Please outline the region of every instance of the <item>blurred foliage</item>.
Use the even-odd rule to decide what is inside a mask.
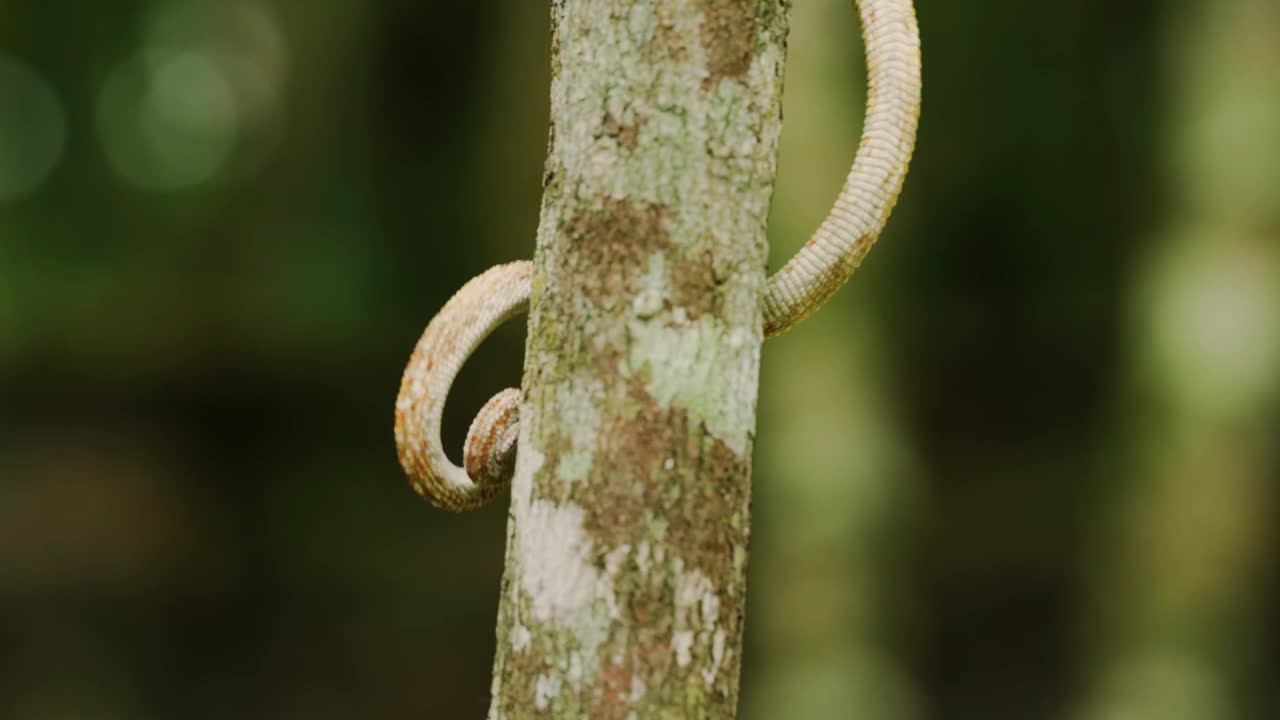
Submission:
[[[548,17],[542,3],[288,3],[281,0],[129,0],[108,4],[0,1],[0,611],[0,718],[483,717],[487,698],[506,515],[502,506],[458,517],[422,505],[399,475],[389,427],[399,373],[423,324],[457,287],[488,265],[532,255],[547,131]],[[1279,715],[1280,617],[1268,611],[1277,590],[1277,381],[1280,377],[1280,84],[1280,11],[1272,0],[920,3],[927,87],[919,147],[905,194],[881,246],[827,310],[764,350],[743,718],[1270,718]],[[834,195],[857,142],[864,82],[853,11],[846,0],[794,2],[780,180],[770,232],[775,266],[803,241]],[[448,412],[445,442],[458,449],[470,415],[494,390],[519,381],[521,332],[513,326],[492,339],[464,372]]]

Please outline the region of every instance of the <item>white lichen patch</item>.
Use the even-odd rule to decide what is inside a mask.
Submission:
[[[637,547],[635,558],[637,568],[640,572],[641,577],[647,577],[650,569],[650,545],[648,541],[641,541]]]
[[[703,595],[713,588],[711,581],[700,571],[696,569],[686,572],[684,568],[684,561],[677,557],[672,563],[676,576],[676,580],[674,600],[677,611],[682,614],[686,610],[698,605]]]
[[[650,256],[647,271],[638,279],[636,296],[633,302],[632,311],[634,316],[641,319],[651,318],[659,314],[664,308],[667,284],[666,256],[662,253],[654,253]]]
[[[567,378],[556,386],[554,402],[557,414],[561,420],[559,427],[562,439],[568,439],[568,447],[561,457],[556,472],[559,480],[569,483],[586,480],[593,461],[600,421],[600,410],[595,400],[604,389],[601,380],[591,380],[576,375]],[[522,441],[521,448],[525,447]]]
[[[528,649],[531,644],[532,636],[528,628],[517,621],[512,633],[512,649],[517,652],[522,652]]]
[[[632,42],[637,46],[644,46],[650,42],[657,27],[657,15],[651,3],[633,3],[628,11],[627,28],[630,33]]]
[[[706,664],[697,671],[709,686],[713,683],[726,657],[727,632],[720,624],[721,601],[710,578],[697,569],[685,571],[681,560],[677,558],[673,564],[676,575],[674,603],[675,607],[675,629],[672,643],[678,666],[684,667],[693,661],[695,652]]]
[[[708,686],[712,685],[721,666],[725,658],[727,635],[725,631],[721,628],[717,628],[713,634],[712,638],[711,659],[709,665],[701,671],[702,677]]]
[[[535,707],[539,710],[545,710],[549,707],[551,700],[559,696],[562,683],[561,678],[551,675],[539,674],[536,680],[535,687]]]
[[[623,566],[631,550],[631,545],[623,544],[607,554],[605,565],[607,574],[611,577],[615,577]]]
[[[511,485],[512,504],[518,515],[520,510],[528,506],[531,497],[534,475],[545,465],[545,455],[539,451],[539,447],[533,444],[530,432],[533,423],[527,422],[521,422],[519,426],[518,447],[518,452]]]
[[[533,629],[519,628],[528,636],[517,635],[512,644],[528,647],[550,633],[570,632],[578,647],[562,657],[562,676],[576,693],[598,665],[598,650],[608,637],[610,624],[622,616],[610,573],[599,571],[591,562],[593,544],[583,527],[584,511],[576,505],[536,500],[517,518],[516,534],[519,589],[525,598]],[[539,697],[549,702],[560,692],[560,685],[542,685],[538,686]],[[610,564],[619,566],[626,561],[624,548]]]
[[[512,498],[515,527],[513,558],[516,585],[525,602],[527,616],[515,626],[512,637],[513,650],[539,649],[549,636],[569,630],[578,648],[561,656],[562,666],[557,678],[563,678],[576,693],[598,663],[597,654],[600,645],[607,639],[610,624],[621,615],[612,579],[627,562],[628,548],[615,549],[607,558],[606,571],[600,571],[593,562],[594,544],[584,527],[585,511],[579,505],[532,498],[534,476],[544,469],[546,457],[530,439],[532,423],[522,423],[521,448],[512,485]],[[539,697],[549,704],[561,690],[561,685],[539,680]]]
[[[709,589],[702,594],[700,603],[701,615],[703,625],[709,627],[715,625],[719,617],[720,601],[717,594]]]
[[[673,168],[685,168],[701,156],[706,133],[703,123],[708,113],[685,111],[690,100],[700,98],[704,52],[697,40],[701,15],[685,7],[658,7],[643,2],[630,5],[625,24],[611,19],[616,9],[611,3],[595,3],[579,12],[560,30],[564,35],[587,34],[593,39],[590,43],[562,44],[560,72],[553,80],[552,94],[557,132],[557,149],[563,162],[596,194],[669,204],[697,186],[699,172],[674,172]],[[644,140],[629,152],[619,152],[618,138],[600,132],[602,109],[619,122],[634,126],[644,117]],[[659,24],[675,44],[692,56],[681,62],[634,62],[633,58],[650,56]],[[609,73],[598,72],[601,67],[611,68]]]
[[[528,596],[534,619],[543,622],[572,619],[577,613],[591,605],[601,577],[590,561],[591,541],[583,529],[584,510],[573,504],[560,505],[546,500],[532,502],[517,528],[521,562],[522,587]]]
[[[605,558],[605,575],[604,580],[608,585],[610,591],[601,594],[610,619],[617,620],[622,619],[622,611],[617,601],[616,594],[612,592],[612,579],[618,577],[631,551],[631,547],[624,544],[609,552]]]
[[[628,326],[631,338],[625,370],[634,376],[646,378],[645,388],[660,407],[684,407],[692,420],[702,421],[710,432],[738,455],[746,454],[754,424],[754,403],[743,403],[742,397],[753,397],[758,379],[759,351],[727,357],[716,351],[721,338],[727,331],[723,322],[709,315],[704,315],[696,322],[680,328],[657,322],[633,322]],[[725,385],[742,389],[738,392],[722,392]]]
[[[561,455],[557,471],[557,478],[566,483],[585,481],[589,476],[594,460],[594,449],[572,449]]]
[[[539,622],[561,624],[576,617],[599,597],[613,598],[609,578],[603,576],[591,562],[592,543],[583,526],[585,512],[581,507],[571,504],[560,504],[545,500],[531,501],[533,477],[545,464],[545,457],[530,440],[526,425],[521,432],[520,451],[512,484],[513,511],[516,515],[516,557],[519,564],[520,587],[528,598],[532,619]]]
[[[694,640],[694,632],[685,630],[687,631],[678,631],[673,634],[672,645],[678,666],[682,668],[686,667],[692,662],[692,651]]]
[[[638,675],[633,675],[631,681],[631,686],[629,698],[630,702],[639,702],[643,697],[646,691],[646,686],[642,677]]]

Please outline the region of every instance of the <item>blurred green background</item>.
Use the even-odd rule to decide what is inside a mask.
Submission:
[[[165,0],[100,3],[0,0],[0,717],[22,720],[77,718],[481,718],[486,711],[506,516],[505,503],[462,517],[431,509],[411,493],[395,461],[390,422],[399,374],[424,323],[465,280],[495,263],[532,256],[547,133],[548,11],[545,2]],[[926,102],[915,164],[889,231],[849,287],[819,315],[763,351],[743,718],[1182,720],[1280,717],[1280,562],[1280,422],[1280,5],[1273,0],[920,2]],[[785,130],[770,234],[775,268],[822,218],[852,158],[861,122],[863,67],[849,0],[795,0],[785,101]],[[484,346],[452,395],[445,440],[456,452],[472,413],[496,389],[519,382],[522,333],[516,322]]]

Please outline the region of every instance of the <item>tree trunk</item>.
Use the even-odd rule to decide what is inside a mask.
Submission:
[[[521,434],[513,489],[490,718],[733,718],[736,711],[744,613],[750,486],[766,250],[765,225],[775,173],[788,2],[777,0],[553,0],[552,132],[538,236],[525,368]]]

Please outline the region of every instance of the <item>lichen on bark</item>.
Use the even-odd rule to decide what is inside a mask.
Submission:
[[[552,133],[535,261],[519,451],[514,481],[490,718],[732,718],[736,714],[749,528],[751,439],[754,431],[766,249],[765,224],[775,174],[788,3],[781,0],[553,0]]]

